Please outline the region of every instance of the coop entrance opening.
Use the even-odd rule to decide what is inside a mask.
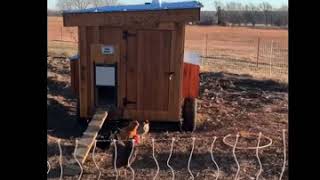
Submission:
[[[96,91],[96,105],[100,107],[114,105],[116,105],[117,98],[116,77],[116,65],[96,65],[95,68],[95,79],[96,85],[95,83]]]

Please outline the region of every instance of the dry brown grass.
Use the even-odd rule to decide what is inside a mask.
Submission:
[[[71,56],[77,53],[78,51],[78,44],[73,42],[69,42],[55,41],[49,41],[48,44],[48,54],[51,55],[58,54],[67,56]]]
[[[268,79],[272,79],[283,82],[288,82],[288,31],[280,29],[257,29],[241,27],[222,27],[210,26],[206,27],[200,26],[187,26],[186,31],[186,36],[185,51],[195,51],[205,57],[211,57],[209,58],[203,58],[202,62],[201,70],[206,71],[221,72],[219,71],[241,74],[248,74],[257,78]],[[257,60],[258,40],[260,38],[259,57]],[[272,58],[271,55],[271,42],[273,47]],[[270,58],[272,59],[271,66],[271,72],[270,69]],[[257,61],[258,59],[259,65],[257,66]],[[207,44],[207,51],[206,48],[206,42]]]

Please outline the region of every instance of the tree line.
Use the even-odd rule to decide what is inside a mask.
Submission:
[[[223,3],[219,0],[217,0],[213,2],[213,4],[217,11],[201,11],[200,16],[200,21],[195,24],[204,25],[210,25],[214,24],[223,25],[236,25],[240,26],[245,25],[245,26],[249,25],[254,26],[257,24],[263,24],[267,26],[269,25],[276,26],[288,26],[288,6],[284,5],[279,8],[273,8],[271,4],[267,2],[262,2],[256,5],[251,3],[247,4],[244,4],[240,2],[231,2]],[[91,7],[107,6],[114,5],[120,5],[119,0],[58,0],[56,5],[59,11],[48,10],[48,16],[57,16],[61,15],[61,11],[64,10],[83,9]]]
[[[60,11],[65,10],[83,9],[85,9],[91,7],[108,6],[115,5],[119,5],[119,4],[118,0],[58,0],[56,4],[56,6]]]
[[[209,25],[213,24],[224,25],[230,24],[231,25],[250,25],[255,26],[256,24],[260,24],[276,26],[284,26],[288,25],[288,6],[284,5],[279,8],[273,8],[271,4],[267,2],[263,2],[257,5],[251,3],[247,4],[243,4],[239,2],[228,2],[224,4],[220,1],[214,1],[214,5],[217,11],[202,11],[200,16],[200,20],[197,24]]]

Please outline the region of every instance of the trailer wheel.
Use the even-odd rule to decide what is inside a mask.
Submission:
[[[195,98],[185,98],[182,110],[183,121],[182,124],[182,129],[185,131],[191,131],[191,132],[195,131],[196,127],[197,115],[197,102]]]
[[[77,123],[80,127],[83,132],[88,126],[88,120],[84,118],[81,118],[80,115],[80,105],[79,101],[80,102],[78,98],[77,102],[76,111],[76,117]]]

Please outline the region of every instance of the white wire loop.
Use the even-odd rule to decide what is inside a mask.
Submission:
[[[237,146],[236,149],[252,149],[254,150],[258,148],[261,149],[271,146],[273,141],[272,140],[272,139],[266,136],[264,136],[263,134],[260,136],[265,138],[270,142],[267,144],[262,146],[256,147],[257,146],[253,147],[241,147]],[[223,143],[231,147],[234,147],[234,145],[227,141],[227,137],[228,138],[233,135],[229,134],[227,135],[223,138]],[[251,133],[252,136],[256,136],[256,134]],[[239,136],[240,138],[240,135]]]
[[[80,180],[82,178],[83,170],[82,164],[80,162],[77,158],[76,154],[77,154],[78,143],[78,139],[76,139],[76,142],[74,151],[73,156],[76,161],[77,162],[79,166],[81,171],[79,175],[78,180]]]
[[[117,146],[116,141],[117,140],[113,139],[114,151],[115,152],[114,159],[114,163],[113,161],[114,165],[114,169],[116,173],[116,180],[118,180],[119,172],[118,172],[116,164],[117,160]]]
[[[153,157],[155,162],[157,166],[157,170],[155,176],[154,175],[153,180],[155,180],[159,173],[160,168],[157,160],[155,156],[154,149],[154,141],[155,141],[153,137],[152,139],[152,145]]]
[[[92,158],[94,163],[96,167],[99,172],[98,178],[96,179],[100,180],[102,173],[96,161],[95,157],[95,153],[97,140],[94,141],[94,146],[92,154]]]
[[[172,165],[171,167],[169,163],[173,152],[173,147],[175,139],[173,136],[171,144],[170,152],[169,156],[167,160],[167,165],[170,169],[172,173],[172,180],[176,179],[175,178],[175,176],[174,169],[172,167]]]
[[[194,149],[195,141],[195,137],[192,137],[192,149],[190,153],[190,155],[188,161],[188,171],[191,176],[191,179],[194,180],[194,176],[190,168],[190,165],[192,156]]]
[[[132,144],[132,146],[129,158],[128,159],[128,168],[131,170],[132,174],[132,180],[134,180],[135,176],[135,172],[133,168],[131,166],[130,160],[131,160],[134,150],[134,144],[135,144],[134,140],[131,140]]]
[[[233,146],[233,152],[232,150],[234,158],[234,159],[237,165],[237,170],[234,180],[238,180],[238,175],[240,171],[240,166],[235,153],[236,146],[238,142],[239,136],[240,136],[239,133],[237,133],[235,143]]]
[[[285,134],[285,129],[282,130],[283,138],[283,156],[284,154],[283,165],[282,170],[280,175],[279,180],[281,180],[283,176],[284,170],[285,172],[286,162],[286,144],[285,137],[286,139]]]
[[[47,161],[48,171],[47,169],[47,173],[48,175],[51,169],[51,167],[49,161]]]
[[[62,180],[63,178],[63,167],[62,163],[63,165],[62,158],[62,152],[61,143],[61,139],[58,139],[59,155],[60,153],[59,158],[60,172],[60,176],[59,180]]]
[[[238,132],[235,138],[235,142],[232,144],[226,140],[232,136],[231,134],[226,135],[223,139],[223,143],[227,145],[232,147],[232,151],[234,159],[237,165],[237,171],[235,175],[234,180],[238,180],[240,171],[240,165],[236,156],[236,149],[254,149],[259,166],[259,170],[256,175],[256,180],[259,180],[260,175],[263,171],[262,164],[259,155],[259,150],[267,147],[272,145],[272,139],[266,136],[259,132],[257,141],[257,145],[254,147],[246,147],[236,146],[239,142],[239,138],[243,136]],[[114,155],[113,164],[116,175],[115,179],[118,180],[119,176],[119,171],[117,168],[117,160],[118,156],[117,145],[117,139],[111,139],[113,140],[95,140],[92,154],[92,158],[96,168],[100,172],[97,179],[100,180],[101,178],[102,172],[96,161],[95,154],[97,142],[109,142],[111,141],[114,146]],[[158,161],[155,155],[155,140],[159,141],[163,140],[167,141],[171,139],[157,139],[151,138],[152,144],[152,155],[157,167],[157,170],[152,180],[154,180],[158,177],[160,169]],[[283,164],[279,179],[280,180],[282,179],[286,166],[286,139],[285,129],[282,130],[283,140]],[[176,179],[175,178],[175,171],[171,165],[170,166],[170,161],[173,153],[174,143],[177,140],[174,136],[171,140],[170,153],[166,162],[167,167],[169,168],[172,174],[172,180]],[[215,177],[215,180],[219,179],[220,173],[220,169],[217,163],[214,158],[213,153],[214,145],[218,137],[214,136],[211,145],[210,151],[211,159],[215,166],[217,170]],[[59,148],[59,158],[60,172],[60,176],[59,180],[62,180],[64,172],[63,165],[63,154],[61,146],[61,139],[57,139],[57,143]],[[132,180],[136,179],[135,178],[135,170],[131,167],[135,146],[134,140],[130,140],[132,144],[130,154],[128,160],[127,167],[131,170],[132,174]],[[187,168],[191,179],[194,180],[195,177],[190,168],[190,166],[195,146],[196,137],[192,137],[192,148],[189,156]],[[83,173],[83,168],[82,164],[76,157],[79,141],[80,140],[76,139],[75,147],[73,155],[81,170],[79,175],[78,180],[81,180]],[[47,159],[47,168],[48,166],[47,174],[49,174],[51,169],[51,165]],[[261,145],[262,138],[265,138],[268,142],[267,144]],[[249,133],[249,135],[257,135],[253,133]],[[181,139],[187,139],[186,137]]]
[[[260,131],[258,138],[258,141],[256,151],[256,155],[259,165],[260,168],[256,176],[256,180],[258,180],[261,173],[263,169],[262,168],[262,164],[259,157],[259,152],[260,142],[262,134]]]
[[[215,136],[212,142],[210,151],[211,159],[215,165],[217,169],[217,171],[216,180],[219,178],[220,173],[220,169],[218,165],[214,159],[213,153],[213,149],[215,141],[216,141],[217,137]]]

